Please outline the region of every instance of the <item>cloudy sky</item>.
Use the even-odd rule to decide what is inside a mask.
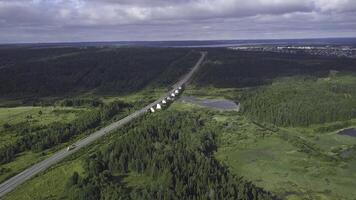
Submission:
[[[158,40],[193,40],[216,39],[263,39],[296,38],[339,37],[356,37],[356,0],[0,0],[0,43],[35,42],[94,41]]]

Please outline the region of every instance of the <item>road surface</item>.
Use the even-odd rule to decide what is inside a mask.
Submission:
[[[208,52],[201,52],[202,55],[198,61],[188,74],[187,74],[179,81],[174,85],[171,91],[154,102],[139,110],[118,121],[111,124],[93,133],[87,137],[78,141],[73,144],[77,147],[72,150],[68,151],[65,149],[61,150],[50,157],[28,168],[22,172],[9,179],[1,184],[0,185],[0,197],[2,197],[6,194],[14,189],[18,186],[31,178],[37,174],[47,169],[51,166],[55,164],[86,146],[92,143],[103,136],[114,130],[119,128],[147,112],[147,110],[159,103],[166,97],[179,87],[184,85],[188,83],[192,76],[199,68],[206,56]]]

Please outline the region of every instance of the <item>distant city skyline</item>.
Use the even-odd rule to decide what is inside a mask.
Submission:
[[[0,0],[0,43],[23,43],[109,41],[150,41],[195,40],[222,40],[245,39],[282,39],[356,37],[356,1],[351,0],[216,0]]]

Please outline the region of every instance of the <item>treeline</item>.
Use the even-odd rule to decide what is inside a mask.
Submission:
[[[183,57],[171,63],[167,68],[157,79],[156,83],[160,86],[170,86],[176,82],[178,80],[184,75],[188,73],[191,68],[196,64],[199,59],[201,55],[200,52],[196,51],[192,51]]]
[[[15,126],[6,125],[6,131],[16,132],[16,133],[20,134],[19,138],[13,143],[4,146],[0,148],[0,164],[8,163],[14,159],[19,153],[29,150],[36,152],[40,152],[66,142],[78,135],[85,133],[99,126],[106,121],[118,114],[126,108],[131,106],[120,101],[118,101],[108,105],[104,105],[97,109],[81,114],[77,119],[70,123],[66,124],[56,122],[44,127],[43,126],[33,127],[26,123],[18,124]]]
[[[306,78],[292,78],[274,82],[272,85],[262,87],[245,91],[242,96],[241,103],[242,112],[254,119],[260,121],[267,122],[282,126],[307,126],[313,124],[340,121],[348,120],[356,117],[356,99],[352,97],[356,95],[356,79],[346,80],[350,77],[341,76],[328,80],[317,79],[312,77]],[[333,127],[321,128],[318,131],[333,129]]]
[[[195,83],[200,86],[207,86],[211,85],[217,87],[225,87],[229,88],[234,87],[240,88],[250,86],[257,86],[271,83],[273,79],[285,76],[306,75],[319,76],[327,76],[330,70],[335,70],[343,72],[356,72],[356,59],[344,58],[320,57],[308,55],[297,55],[266,52],[247,52],[224,49],[219,49],[209,49],[208,61],[197,75],[195,79]]]
[[[69,47],[53,48],[47,47],[49,48],[36,48],[20,46],[10,46],[6,47],[0,47],[0,66],[11,66],[20,63],[25,63],[31,61],[42,60],[49,59],[58,58],[62,56],[66,56],[73,55],[78,53],[92,51],[96,49],[94,48],[85,48],[87,49],[81,48]]]
[[[330,125],[318,127],[319,128],[314,129],[315,132],[322,133],[330,132],[343,129],[344,128],[351,126],[353,124],[349,121],[345,121],[341,122],[337,122]]]
[[[235,177],[212,156],[216,148],[215,134],[211,128],[204,125],[208,119],[198,113],[194,114],[189,112],[167,112],[156,115],[148,115],[142,120],[137,121],[120,132],[125,135],[97,153],[89,155],[84,164],[85,176],[80,176],[77,172],[68,180],[65,198],[80,200],[113,199],[239,199],[275,199],[276,197],[269,193],[240,178]],[[135,184],[135,178],[129,187],[124,178],[133,174],[138,174],[137,181],[141,184]]]
[[[67,98],[58,102],[56,102],[57,105],[67,107],[95,107],[102,106],[104,105],[102,101],[100,99],[84,98]]]
[[[62,55],[60,50],[56,50],[56,54],[52,54],[53,48],[48,48],[48,54],[47,56],[42,48],[40,55],[40,59],[27,59],[21,60],[23,53],[33,54],[40,50],[34,49],[25,49],[17,48],[14,50],[10,49],[11,57],[7,58],[6,50],[0,50],[0,61],[11,59],[12,64],[0,68],[0,96],[15,96],[19,97],[32,96],[58,96],[86,91],[92,91],[98,93],[123,94],[136,91],[154,82],[164,85],[176,80],[191,67],[191,60],[196,58],[196,54],[187,49],[161,48],[98,48],[80,49],[73,52],[73,49],[63,49]],[[158,78],[162,78],[165,80],[160,82]],[[187,59],[187,62],[181,59]],[[17,57],[20,59],[12,59]]]

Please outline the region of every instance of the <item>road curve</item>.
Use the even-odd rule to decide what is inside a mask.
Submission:
[[[68,151],[65,149],[59,151],[50,157],[30,167],[18,174],[4,182],[0,186],[0,198],[34,176],[43,171],[47,169],[51,166],[55,164],[86,146],[92,143],[103,136],[114,130],[119,128],[128,123],[134,119],[144,114],[149,109],[162,101],[166,97],[179,87],[186,85],[191,78],[194,73],[198,70],[206,56],[208,52],[201,52],[201,57],[189,73],[184,76],[181,80],[176,83],[171,91],[154,102],[139,110],[118,121],[111,124],[93,133],[87,137],[78,141],[74,143],[77,147],[72,150]]]

